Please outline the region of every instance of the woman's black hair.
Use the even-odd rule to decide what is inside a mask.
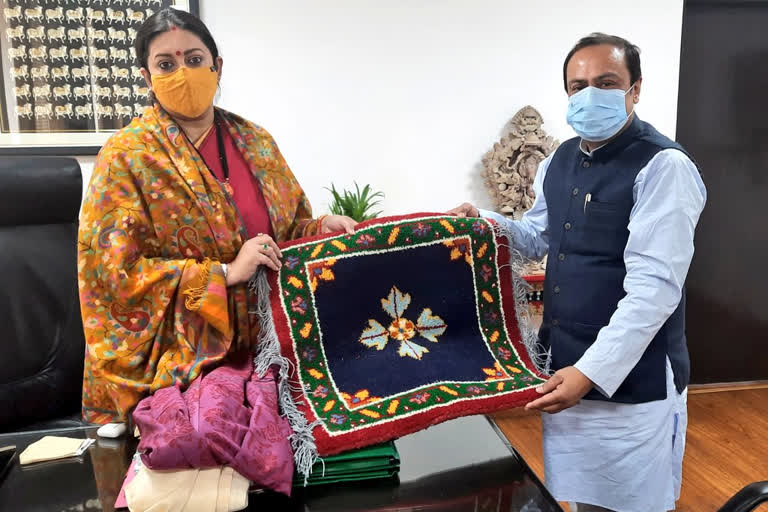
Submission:
[[[143,68],[148,68],[149,48],[152,41],[161,34],[170,31],[173,26],[193,33],[199,37],[212,54],[215,66],[216,60],[219,56],[218,47],[210,32],[203,22],[196,16],[187,12],[170,8],[164,8],[149,18],[142,24],[137,33],[135,43],[136,54],[139,66]]]

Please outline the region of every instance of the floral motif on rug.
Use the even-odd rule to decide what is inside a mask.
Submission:
[[[272,315],[284,357],[293,363],[297,385],[293,398],[307,421],[316,425],[312,431],[319,455],[328,455],[406,435],[448,419],[523,405],[536,396],[534,388],[545,381],[532,364],[523,342],[517,316],[513,277],[506,239],[496,234],[492,221],[423,214],[382,219],[362,224],[354,235],[331,235],[296,241],[283,246],[284,266],[270,278]]]

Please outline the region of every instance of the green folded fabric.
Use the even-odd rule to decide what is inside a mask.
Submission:
[[[376,458],[395,457],[399,462],[399,454],[393,441],[370,446],[363,448],[325,457],[323,459],[327,464],[332,462],[371,458]]]
[[[334,484],[346,482],[353,482],[378,479],[384,479],[393,477],[398,473],[399,469],[392,469],[388,470],[385,470],[358,474],[350,476],[327,477],[315,480],[311,478],[307,481],[307,486],[313,486]],[[303,482],[295,482],[293,487],[299,487],[303,486]]]
[[[400,464],[400,457],[393,442],[389,442],[343,453],[323,458],[323,462],[319,461],[313,466],[312,473],[307,481],[307,485],[315,485],[336,483],[350,481],[366,480],[391,477],[398,473]],[[296,475],[294,479],[294,486],[304,486],[304,479]]]
[[[362,468],[364,467],[335,468],[337,467],[326,468],[324,472],[322,468],[320,468],[310,476],[310,479],[321,479],[323,478],[353,476],[359,474],[363,474],[371,472],[394,470],[399,470],[399,465],[381,464],[379,465],[373,466]]]

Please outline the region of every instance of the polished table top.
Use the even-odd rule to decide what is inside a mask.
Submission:
[[[559,506],[491,421],[480,415],[451,421],[395,441],[402,461],[399,477],[395,479],[314,487],[296,490],[291,499],[267,493],[251,495],[249,510],[289,511],[450,511],[561,512]],[[0,511],[49,512],[87,512],[93,510],[112,511],[135,447],[135,441],[99,439],[82,458],[23,467],[16,464],[0,487]],[[47,435],[96,439],[95,428],[86,428],[0,435],[0,446],[16,445],[19,454],[30,444]]]

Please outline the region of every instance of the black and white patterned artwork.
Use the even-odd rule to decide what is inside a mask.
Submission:
[[[1,98],[0,127],[3,133],[21,133],[98,132],[116,130],[128,124],[133,117],[140,115],[147,102],[148,90],[139,70],[134,47],[137,30],[146,19],[163,8],[180,4],[173,0],[0,0],[3,12],[0,21]]]

